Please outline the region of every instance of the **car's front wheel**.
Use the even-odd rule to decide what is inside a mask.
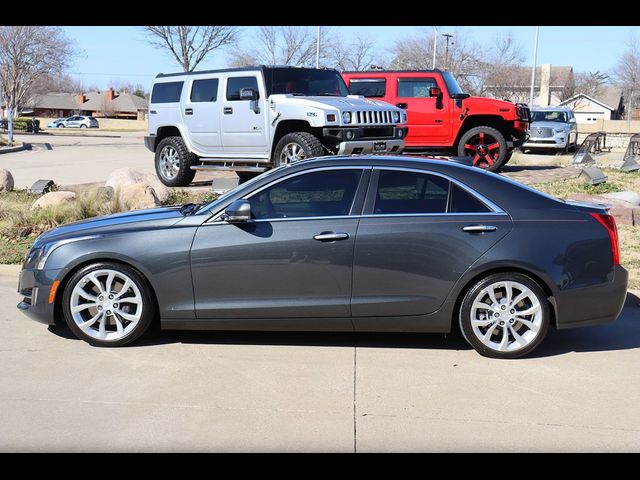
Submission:
[[[82,124],[81,123],[80,128],[87,128],[87,125],[86,124]]]
[[[302,160],[314,157],[322,156],[324,152],[324,147],[318,138],[313,134],[306,132],[293,132],[283,136],[278,143],[274,151],[273,163],[275,167],[296,162]]]
[[[507,151],[507,146],[505,138],[503,134],[495,128],[486,126],[481,126],[470,129],[461,138],[458,145],[458,156],[471,156],[473,166],[491,171],[497,171],[506,163]]]
[[[183,140],[181,136],[171,136],[163,139],[158,144],[155,155],[155,167],[157,175],[163,184],[172,187],[187,186],[193,181],[196,172],[190,168],[196,163],[198,157],[194,154],[190,152]]]
[[[479,281],[468,290],[461,303],[459,314],[460,327],[464,337],[471,346],[483,356],[495,358],[518,358],[531,352],[542,342],[548,329],[550,317],[549,305],[543,290],[536,282],[527,276],[514,272],[503,272],[489,275]]]
[[[147,283],[142,275],[130,267],[119,263],[101,262],[86,266],[75,273],[66,284],[62,300],[64,317],[69,327],[78,338],[95,346],[112,347],[125,345],[137,339],[147,330],[155,315],[155,303]]]
[[[59,124],[58,123],[57,128],[65,128],[65,125],[63,124]]]

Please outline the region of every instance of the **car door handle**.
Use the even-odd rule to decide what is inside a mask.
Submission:
[[[349,238],[349,234],[342,232],[323,232],[318,234],[313,237],[314,240],[325,242],[331,242],[341,240],[345,240]]]
[[[408,108],[408,104],[406,103],[398,103],[396,104],[399,108],[406,109]]]
[[[186,108],[185,111],[185,115],[192,115],[193,113],[193,109],[191,108]]]
[[[463,232],[474,233],[489,232],[496,231],[497,227],[496,226],[488,225],[469,225],[462,228]]]
[[[226,114],[232,114],[233,112],[233,111],[232,107],[225,107],[223,111],[225,115]]]
[[[437,119],[436,118],[435,123],[443,123],[443,120],[439,119]]]

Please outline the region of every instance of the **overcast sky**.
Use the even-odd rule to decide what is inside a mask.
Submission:
[[[83,52],[71,69],[73,76],[83,81],[84,85],[95,85],[102,89],[114,82],[128,81],[142,84],[149,89],[156,74],[180,71],[177,63],[165,52],[149,45],[141,28],[130,26],[72,26],[64,28],[68,36],[74,39]],[[546,26],[540,28],[537,64],[545,63],[573,66],[575,71],[600,71],[609,72],[625,49],[630,39],[635,37],[640,31],[639,27],[619,26],[612,27],[602,26]],[[347,41],[361,35],[372,39],[376,49],[387,50],[397,41],[424,31],[434,32],[432,27],[400,26],[332,26],[332,31],[339,32]],[[468,39],[483,45],[489,45],[498,32],[511,32],[527,54],[527,64],[532,64],[535,27],[506,26],[494,27],[490,26],[474,27],[439,26],[440,33],[463,32]],[[223,68],[227,65],[228,55],[223,51],[217,51],[205,62],[200,65],[199,69]],[[241,45],[251,44],[254,31],[258,27],[242,27]]]

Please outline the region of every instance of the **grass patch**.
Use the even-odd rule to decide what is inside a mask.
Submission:
[[[628,289],[640,289],[640,227],[627,225],[618,225],[621,255],[621,263],[629,271],[629,280]]]

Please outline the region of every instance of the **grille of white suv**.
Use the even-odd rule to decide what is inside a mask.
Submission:
[[[355,124],[366,125],[375,125],[394,124],[393,117],[393,111],[389,110],[387,111],[357,111],[353,113],[355,117],[354,122]]]

